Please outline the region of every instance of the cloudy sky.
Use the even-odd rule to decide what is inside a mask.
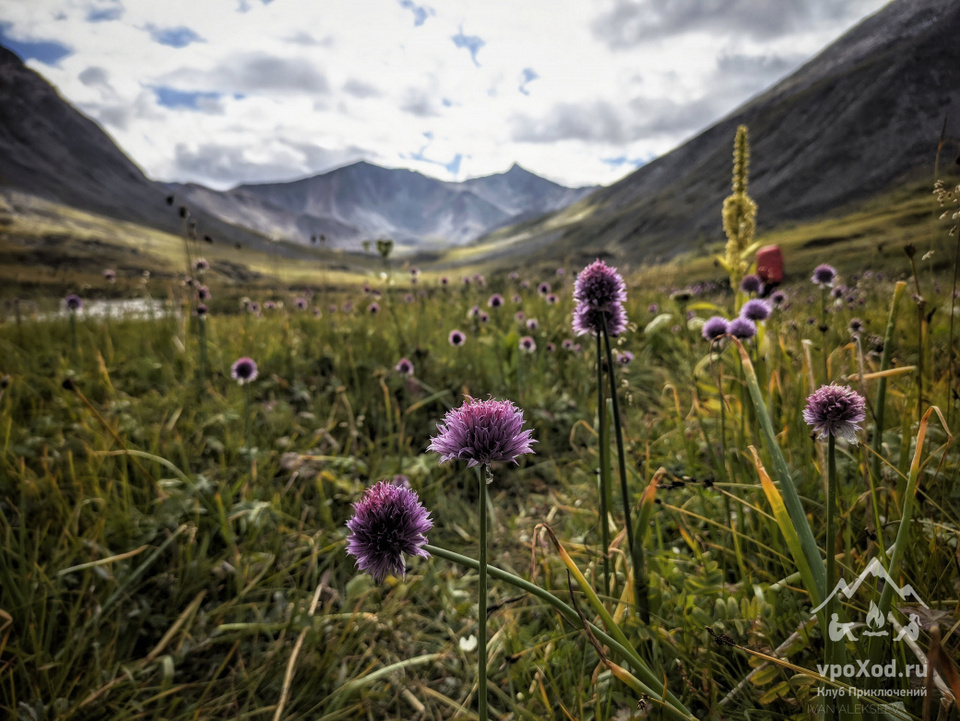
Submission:
[[[322,172],[361,159],[389,167],[407,167],[441,179],[457,180],[504,171],[516,162],[536,173],[570,186],[610,183],[689,138],[800,65],[888,0],[401,0],[0,0],[0,43],[12,48],[77,107],[98,121],[151,178],[195,182],[222,189],[244,182],[286,180]]]

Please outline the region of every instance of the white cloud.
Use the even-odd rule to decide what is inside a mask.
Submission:
[[[783,12],[767,18],[746,12],[744,0],[729,5],[713,0],[679,0],[670,12],[651,13],[648,0],[614,0],[580,3],[549,0],[425,3],[400,0],[368,0],[351,3],[280,0],[239,4],[237,0],[126,0],[120,4],[77,0],[0,0],[0,14],[20,38],[61,42],[74,50],[54,67],[30,61],[70,101],[99,120],[123,148],[152,178],[198,182],[221,188],[242,182],[300,177],[361,158],[390,167],[410,167],[433,176],[456,179],[504,171],[514,162],[569,186],[613,182],[633,167],[623,159],[648,159],[671,149],[802,63],[885,0],[785,2]],[[203,93],[192,106],[159,103],[157,86],[184,93]],[[157,28],[176,29],[178,42],[157,43]]]

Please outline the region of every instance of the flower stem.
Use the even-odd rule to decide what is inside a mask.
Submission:
[[[623,435],[618,403],[618,399],[611,346],[606,326],[606,318],[602,315],[604,342],[610,382],[610,387],[621,490],[625,521],[627,543],[633,568],[635,599],[640,617],[644,624],[649,623],[649,607],[648,592],[644,567],[644,552],[641,544],[635,544],[630,508],[631,504],[627,481]]]
[[[597,379],[598,427],[599,451],[598,456],[600,464],[599,481],[599,502],[603,573],[604,585],[603,595],[606,596],[612,592],[610,585],[609,550],[608,506],[609,490],[609,442],[607,430],[607,418],[603,378],[602,340],[599,332],[596,337],[597,341],[596,348]]]
[[[831,433],[828,437],[828,478],[826,498],[826,536],[825,540],[826,558],[826,582],[828,591],[836,587],[837,580],[836,557],[836,524],[837,486],[835,450],[835,438]],[[844,641],[834,641],[828,632],[824,636],[826,664],[839,664],[838,651]],[[824,609],[820,628],[827,632],[836,607],[836,596],[829,596]],[[825,707],[825,720],[829,721],[835,717],[836,708],[828,703]]]
[[[480,523],[479,538],[479,561],[478,618],[478,689],[479,717],[480,721],[487,721],[487,680],[486,676],[487,650],[487,630],[486,626],[487,616],[487,532],[487,483],[493,477],[489,465],[476,466],[476,471],[479,484]]]

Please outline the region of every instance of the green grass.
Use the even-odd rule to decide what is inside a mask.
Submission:
[[[441,290],[429,275],[421,284],[426,296],[404,301],[405,289],[385,289],[378,316],[364,312],[372,299],[353,284],[312,296],[312,305],[354,303],[353,314],[296,312],[290,290],[241,285],[217,271],[218,256],[208,254],[213,302],[208,327],[210,374],[200,381],[195,318],[78,320],[78,349],[73,350],[67,320],[9,322],[0,327],[0,373],[9,377],[0,397],[0,715],[30,719],[141,719],[273,718],[301,635],[282,716],[289,719],[474,718],[476,655],[460,645],[477,631],[476,574],[436,558],[411,562],[406,578],[376,586],[345,553],[346,522],[364,489],[379,479],[405,474],[436,522],[430,543],[476,558],[478,533],[475,476],[424,451],[443,413],[468,395],[511,398],[522,407],[539,443],[535,455],[495,470],[490,561],[571,601],[564,564],[534,530],[548,522],[590,581],[599,585],[595,371],[587,337],[580,353],[561,350],[569,331],[571,266],[564,281],[525,270],[528,290],[498,274],[486,286]],[[625,605],[617,610],[623,633],[698,718],[814,718],[816,681],[781,664],[762,665],[756,653],[771,653],[812,673],[823,660],[821,631],[805,624],[811,604],[752,462],[751,444],[772,473],[774,465],[730,348],[711,364],[705,343],[666,295],[676,276],[641,269],[631,278],[628,313],[634,325],[615,345],[637,357],[618,369],[631,502],[665,469],[644,531],[652,623],[645,627]],[[494,581],[489,600],[491,715],[528,719],[639,719],[636,694],[611,676],[591,642],[538,599]],[[809,389],[803,339],[813,340],[813,371],[822,383],[821,350],[829,354],[829,379],[844,382],[859,366],[846,326],[854,315],[865,321],[866,370],[879,367],[868,336],[884,332],[892,289],[889,275],[910,272],[906,257],[894,251],[882,263],[888,278],[857,281],[855,302],[834,308],[824,334],[806,320],[820,307],[805,273],[787,289],[792,306],[772,319],[754,361],[772,426],[820,549],[825,545],[820,456],[800,415]],[[880,476],[870,477],[872,457],[865,446],[839,448],[841,573],[848,581],[896,537],[917,426],[918,375],[914,372],[889,378]],[[902,564],[903,576],[931,608],[923,617],[940,622],[946,656],[957,657],[960,509],[957,451],[936,421],[928,429],[920,488]],[[924,399],[956,420],[949,395],[949,282],[938,267],[922,268],[920,282],[933,316],[922,341]],[[830,231],[872,248],[871,232],[920,212],[920,198],[903,197],[896,215],[875,222],[865,215],[778,236],[798,265],[821,257],[803,244]],[[893,338],[893,366],[918,364],[918,314],[906,299]],[[229,378],[230,363],[243,354],[255,358],[261,371],[249,394]],[[535,355],[519,354],[518,309],[540,321]],[[715,288],[692,302],[700,318],[731,309],[733,297]],[[284,309],[257,316],[237,312],[241,297],[284,300]],[[108,287],[91,271],[87,296],[143,292],[138,286]],[[614,553],[616,593],[632,586],[625,556]],[[872,597],[866,589],[844,605],[851,616],[862,618]],[[561,302],[549,306],[534,290],[541,279],[553,282]],[[169,283],[156,296],[183,303],[183,285]],[[455,326],[469,335],[465,347],[452,348],[446,336]],[[404,355],[417,367],[410,380],[392,370]],[[485,326],[466,317],[475,303],[493,316]],[[508,299],[498,312],[484,305],[493,291]],[[907,712],[922,718],[920,698],[907,699]],[[578,594],[578,607],[592,619],[589,602]],[[897,662],[914,660],[898,645]],[[863,644],[847,651],[866,659]],[[928,649],[927,626],[918,643]]]

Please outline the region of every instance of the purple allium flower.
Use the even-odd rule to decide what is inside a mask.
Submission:
[[[530,331],[534,331],[538,330],[539,326],[539,321],[535,318],[531,318],[526,321],[526,326]]]
[[[520,283],[520,288],[523,289],[527,289],[529,286],[529,282],[526,280],[522,280]]]
[[[524,312],[522,311],[517,311],[514,316],[516,322],[519,323],[524,323],[526,317]]]
[[[777,290],[771,294],[770,299],[772,303],[775,308],[779,308],[783,306],[787,301],[787,296],[783,291]]]
[[[207,286],[202,285],[197,288],[197,296],[198,300],[203,301],[210,300],[211,296],[210,292]]]
[[[83,302],[79,295],[75,294],[70,294],[65,298],[65,302],[67,309],[73,312],[80,310],[83,306]]]
[[[514,304],[521,304],[523,299],[522,298],[519,294],[515,294],[512,296],[512,300]]]
[[[762,287],[762,281],[757,275],[749,274],[742,279],[740,286],[741,291],[752,294],[759,293]]]
[[[209,264],[204,258],[199,258],[195,261],[194,266],[195,270],[199,271],[203,271],[209,269]]]
[[[581,351],[581,345],[578,343],[571,348],[572,353],[580,353]]]
[[[397,484],[384,480],[369,488],[360,501],[354,504],[354,515],[346,524],[349,531],[347,553],[355,557],[358,570],[369,572],[377,583],[381,583],[389,575],[404,577],[406,568],[403,554],[428,558],[430,554],[423,547],[427,542],[426,534],[434,527],[429,512],[422,506],[416,492]]]
[[[408,489],[412,489],[409,480],[409,479],[406,475],[402,474],[395,474],[390,481],[392,485]]]
[[[276,305],[275,302],[271,301],[266,301],[264,305],[264,309],[267,310],[271,310],[271,311],[276,309]]]
[[[623,351],[617,355],[617,360],[619,364],[625,366],[630,364],[634,359],[634,354],[629,351]]]
[[[478,287],[482,288],[485,287],[485,277],[481,274],[478,273],[473,276],[474,281],[477,283]]]
[[[404,295],[403,299],[405,303],[409,304],[414,302],[415,298],[413,294],[409,293],[408,293]]]
[[[557,303],[559,299],[557,295],[553,293],[551,293],[546,296],[546,301],[549,305],[553,305]]]
[[[753,337],[757,334],[757,329],[754,322],[742,316],[730,321],[728,325],[727,332],[731,335],[741,340],[745,340]]]
[[[703,338],[709,341],[716,341],[728,332],[729,321],[725,318],[721,316],[713,316],[704,323],[702,330],[702,334]]]
[[[481,401],[468,397],[460,408],[449,411],[438,425],[438,435],[432,438],[427,450],[438,452],[441,456],[440,463],[452,460],[468,460],[468,467],[488,464],[495,461],[515,463],[518,456],[532,452],[532,430],[523,430],[523,413],[511,401],[490,399]]]
[[[579,303],[574,310],[573,319],[573,329],[577,335],[591,334],[596,335],[600,333],[605,323],[608,335],[616,337],[626,331],[627,321],[626,313],[621,304],[615,303],[605,308]]]
[[[508,274],[508,278],[511,280],[517,280],[519,277],[519,273],[515,271],[513,271]]]
[[[648,312],[651,314],[657,314],[659,311],[659,305],[656,303],[651,303],[648,307]]]
[[[469,286],[471,283],[471,279],[467,276],[463,276],[462,278],[462,282],[464,286]]]
[[[449,281],[448,277],[444,276],[443,275],[440,279],[440,281],[441,285],[445,287],[449,285]]]
[[[842,285],[840,285],[831,289],[830,294],[831,298],[838,300],[842,298],[846,292],[847,289]]]
[[[452,346],[457,347],[461,346],[465,343],[466,337],[462,331],[458,330],[452,330],[448,337],[448,341]]]
[[[770,306],[765,301],[758,299],[753,299],[745,303],[741,310],[741,316],[748,319],[756,322],[765,320],[769,317],[771,310]]]
[[[549,353],[553,353],[556,349],[556,345],[552,342],[548,342],[546,345],[546,351]]]
[[[475,305],[469,309],[467,315],[468,319],[475,319],[479,317],[481,312],[478,305]]]
[[[849,321],[848,327],[852,335],[856,335],[860,334],[864,330],[864,325],[862,320],[858,318],[854,318]]]
[[[811,278],[812,282],[823,287],[831,287],[836,279],[836,270],[828,264],[821,264],[815,268]]]
[[[626,300],[626,288],[622,278],[615,268],[609,267],[603,261],[598,259],[584,268],[577,276],[574,285],[573,297],[579,303],[605,308],[613,304],[623,304]]]
[[[322,313],[320,309],[320,308],[315,306],[314,308],[313,306],[313,315],[318,318],[321,317]]]
[[[565,268],[559,266],[556,270],[556,275],[559,277],[563,277],[565,274]]]
[[[520,350],[526,353],[532,353],[536,350],[536,346],[535,342],[533,338],[529,336],[525,336],[520,339],[519,344]]]
[[[302,311],[306,309],[308,305],[306,299],[302,297],[295,300],[295,306],[298,310]]]
[[[336,304],[330,304],[328,307],[328,311],[332,314],[336,314],[338,310],[338,309]]]
[[[574,345],[573,340],[568,338],[563,340],[561,344],[562,349],[567,350],[571,350]]]
[[[255,301],[251,301],[248,306],[248,310],[251,314],[259,316],[261,308],[259,303]]]
[[[400,359],[400,360],[395,367],[395,370],[401,374],[406,375],[413,375],[414,371],[414,367],[412,362],[408,359],[404,357]]]
[[[866,419],[866,404],[864,398],[850,388],[832,383],[821,387],[808,397],[806,407],[803,412],[804,421],[815,429],[820,439],[828,436],[839,437],[853,444],[858,442],[856,432],[860,430],[859,424]]]
[[[352,313],[354,307],[352,301],[346,301],[342,306],[342,311],[347,314]]]
[[[495,293],[488,298],[487,304],[489,308],[495,309],[500,307],[503,305],[504,301],[503,297],[499,294]]]
[[[379,313],[380,307],[378,303],[374,302],[368,306],[367,310],[370,315],[375,315]]]
[[[254,381],[258,375],[258,371],[257,364],[250,357],[241,357],[233,363],[231,370],[231,375],[234,380],[237,380],[240,385]]]
[[[104,279],[111,283],[115,282],[116,278],[115,270],[110,269],[103,270],[103,275]]]
[[[369,283],[365,281],[362,285],[361,287],[363,294],[367,294],[371,293],[371,287]]]
[[[418,268],[416,267],[411,267],[409,271],[412,278],[416,278],[418,276],[420,272]]]
[[[479,317],[480,322],[485,324],[489,322],[490,317],[488,313],[484,312],[482,312]]]
[[[538,287],[538,293],[545,296],[551,292],[551,288],[550,284],[546,282],[542,282]]]
[[[198,303],[196,310],[196,314],[199,318],[203,318],[207,315],[208,311],[207,306],[203,303]]]

